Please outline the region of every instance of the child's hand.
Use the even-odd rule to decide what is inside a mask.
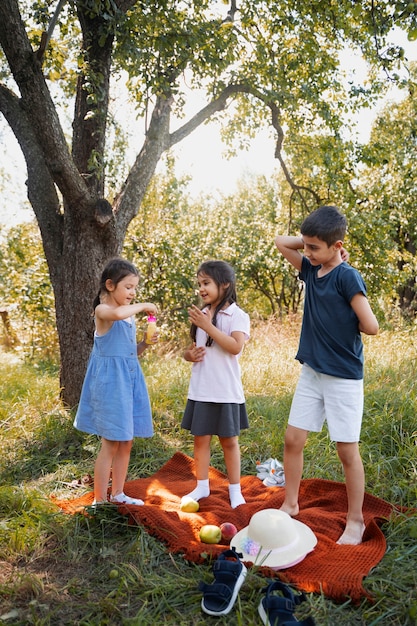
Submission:
[[[206,351],[205,347],[204,346],[198,347],[194,344],[194,346],[188,350],[188,360],[191,362],[199,362],[203,361]]]
[[[194,305],[192,305],[188,312],[190,321],[198,327],[202,329],[207,331],[211,323],[211,315],[209,310],[204,312]]]
[[[342,261],[346,262],[349,260],[350,256],[349,252],[344,248],[342,247],[340,250]]]
[[[149,344],[147,341],[147,335],[146,331],[144,332],[143,339],[142,341],[148,345],[155,344],[158,342],[160,334],[159,333],[158,328],[155,333],[152,336],[149,341]]]
[[[147,303],[147,302],[142,304],[143,308],[143,310],[147,313],[152,315],[156,315],[157,313],[157,307],[152,303]]]

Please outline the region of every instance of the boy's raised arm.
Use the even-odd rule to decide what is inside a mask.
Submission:
[[[300,251],[304,248],[304,244],[301,237],[284,235],[278,235],[275,240],[275,243],[278,249],[285,258],[299,271],[301,270],[302,262],[302,255]]]

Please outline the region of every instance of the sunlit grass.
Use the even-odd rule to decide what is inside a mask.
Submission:
[[[166,547],[139,527],[129,526],[126,518],[111,510],[92,518],[62,515],[51,503],[50,496],[73,497],[84,490],[71,488],[71,482],[92,471],[99,444],[96,437],[80,435],[72,426],[73,417],[60,407],[57,378],[12,360],[2,359],[0,368],[0,615],[10,615],[5,623],[45,625],[152,625],[192,626],[212,624],[233,626],[261,624],[256,610],[265,580],[251,570],[230,616],[211,619],[200,610],[201,594],[197,588],[198,581],[212,578],[207,565],[192,564],[167,552]],[[401,506],[417,506],[416,344],[414,332],[403,331],[366,338],[365,407],[361,447],[365,466],[367,492]],[[271,322],[256,327],[241,360],[251,428],[241,434],[242,472],[254,474],[256,461],[271,457],[282,458],[284,435],[288,414],[300,367],[295,360],[299,328],[297,324],[281,325]],[[339,606],[319,594],[308,595],[308,607],[319,626],[415,626],[417,618],[417,516],[403,514],[384,524],[388,552],[364,582],[375,598],[374,604],[364,600],[358,608],[347,602]],[[155,434],[153,438],[134,441],[128,477],[135,478],[154,474],[178,449],[192,455],[192,436],[180,428],[191,368],[174,349],[167,355],[161,347],[142,360],[153,407]],[[305,476],[344,480],[334,447],[325,431],[310,436],[305,451]],[[224,461],[219,443],[213,440],[212,464],[224,472]]]

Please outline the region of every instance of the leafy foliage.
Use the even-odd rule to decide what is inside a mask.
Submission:
[[[416,122],[417,106],[417,94],[413,92],[406,99],[399,103],[391,103],[383,110],[372,131],[370,142],[363,150],[362,157],[365,166],[361,174],[360,192],[361,198],[355,212],[364,215],[358,221],[358,227],[362,226],[363,237],[367,237],[368,263],[372,267],[374,284],[380,281],[381,274],[385,273],[386,291],[391,290],[392,302],[398,306],[405,317],[415,320],[417,313],[417,288],[416,284],[417,264],[417,218],[415,208],[417,200],[417,126]],[[368,228],[363,228],[365,220]]]
[[[46,263],[38,230],[34,225],[29,223],[14,227],[8,233],[7,239],[0,248],[0,290],[2,294],[3,306],[9,311],[11,319],[11,326],[18,339],[16,350],[22,352],[26,357],[39,364],[43,362],[47,363],[55,361],[58,347],[53,293]]]

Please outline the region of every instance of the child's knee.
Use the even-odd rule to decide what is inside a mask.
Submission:
[[[285,436],[284,443],[286,451],[302,451],[305,445],[307,437],[308,432],[294,427],[289,426],[286,431]]]
[[[234,450],[239,448],[239,446],[238,437],[234,436],[232,437],[219,437],[219,440],[223,450]]]

